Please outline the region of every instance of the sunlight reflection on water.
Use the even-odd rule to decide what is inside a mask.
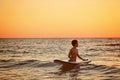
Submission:
[[[70,71],[66,72],[61,75],[58,74],[60,66],[54,63],[53,62],[54,59],[66,60],[67,61],[68,60],[67,55],[70,48],[72,47],[70,41],[73,39],[0,39],[0,79],[3,80],[57,80],[97,80],[119,80],[120,78],[120,46],[117,44],[120,44],[120,39],[78,39],[79,43],[79,52],[81,56],[89,59],[93,61],[92,62],[86,66],[80,66],[80,69],[77,71]],[[78,62],[82,60],[77,60]]]

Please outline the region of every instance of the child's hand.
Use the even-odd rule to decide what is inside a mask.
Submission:
[[[83,61],[87,61],[89,59],[83,59]]]

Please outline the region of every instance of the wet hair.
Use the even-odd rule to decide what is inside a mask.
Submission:
[[[76,43],[77,45],[78,41],[76,40],[72,40],[72,43],[71,41],[72,46],[75,46]]]

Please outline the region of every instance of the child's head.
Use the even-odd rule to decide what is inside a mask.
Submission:
[[[72,46],[78,47],[78,41],[76,40],[72,40],[71,45],[72,43]]]

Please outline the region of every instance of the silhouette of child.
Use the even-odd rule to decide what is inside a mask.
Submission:
[[[88,60],[89,59],[84,59],[81,57],[80,56],[78,53],[78,48],[77,50],[78,45],[78,41],[76,40],[72,40],[71,44],[72,44],[73,47],[71,48],[68,55],[69,58],[69,62],[76,62],[76,59],[77,57],[84,61]]]

